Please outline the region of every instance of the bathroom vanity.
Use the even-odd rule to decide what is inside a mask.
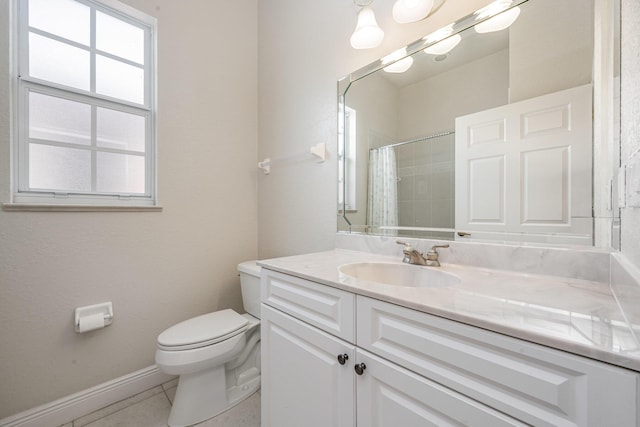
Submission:
[[[505,31],[480,31],[478,21],[488,16],[486,7],[406,46],[396,61],[414,60],[411,72],[388,74],[389,54],[338,81],[338,238],[360,241],[364,234],[380,235],[375,244],[348,243],[371,252],[340,250],[262,261],[261,289],[262,313],[262,426],[269,426],[499,426],[639,426],[640,350],[636,336],[640,331],[639,286],[633,285],[632,297],[619,300],[632,310],[623,313],[612,290],[612,254],[606,250],[589,250],[584,247],[618,248],[619,211],[609,206],[620,160],[592,162],[604,153],[619,153],[619,143],[608,135],[618,134],[613,112],[617,101],[619,12],[618,2],[516,0],[506,3],[519,18]],[[394,236],[450,241],[440,268],[405,265]],[[392,250],[375,251],[390,243]]]
[[[607,285],[591,281],[446,264],[438,271],[457,280],[431,281],[403,279],[398,269],[407,268],[410,273],[432,268],[402,264],[398,257],[338,249],[326,252],[262,261],[261,287],[262,313],[262,426],[426,426],[463,425],[486,426],[638,426],[640,352],[634,336]],[[378,279],[358,275],[350,266],[367,264],[394,269],[394,275],[407,283],[395,284],[381,273]]]

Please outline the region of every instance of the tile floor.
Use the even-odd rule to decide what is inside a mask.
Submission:
[[[177,379],[164,384],[99,410],[66,424],[62,427],[166,427],[172,401],[176,391]],[[225,412],[211,419],[196,425],[198,427],[260,427],[260,392],[257,392],[246,400]]]

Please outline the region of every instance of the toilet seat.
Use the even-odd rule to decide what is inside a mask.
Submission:
[[[246,331],[249,326],[249,321],[241,315],[230,309],[225,309],[193,318],[177,324],[167,329],[158,336],[158,349],[168,351],[175,351],[195,349],[215,344],[230,338]]]

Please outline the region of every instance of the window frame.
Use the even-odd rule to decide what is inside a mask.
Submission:
[[[11,32],[12,85],[11,180],[10,202],[4,204],[4,210],[103,210],[141,210],[158,208],[157,169],[157,19],[116,0],[73,0],[91,8],[90,46],[80,46],[90,54],[90,91],[71,87],[30,76],[28,70],[29,59],[28,40],[30,29],[28,25],[28,0],[11,0],[14,9]],[[79,102],[91,107],[91,134],[89,151],[92,157],[91,173],[92,177],[91,191],[68,191],[31,189],[27,187],[28,180],[29,110],[29,93],[36,93]],[[96,163],[97,153],[113,152],[128,154],[126,149],[120,150],[97,146],[97,131],[96,112],[98,108],[106,108],[142,116],[145,120],[145,194],[116,192],[109,193],[99,192],[95,189]],[[101,55],[128,65],[135,62],[96,49],[96,16],[98,11],[140,28],[144,31],[144,55],[143,74],[145,79],[143,100],[141,104],[96,93],[96,56]],[[68,40],[36,29],[35,34],[43,34],[52,40],[61,41],[70,46],[79,47]],[[59,146],[54,141],[50,146]]]

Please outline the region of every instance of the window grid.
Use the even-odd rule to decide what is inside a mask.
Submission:
[[[102,108],[134,114],[138,115],[133,108],[124,109],[107,101],[90,105],[91,109],[91,126],[90,145],[85,145],[45,139],[32,138],[29,134],[30,130],[28,126],[28,122],[24,122],[23,134],[25,135],[26,143],[23,148],[24,150],[24,158],[28,160],[30,144],[35,144],[84,150],[91,152],[91,193],[104,195],[115,194],[127,196],[141,196],[137,193],[98,193],[97,188],[97,153],[99,152],[129,155],[144,157],[147,163],[148,144],[145,142],[145,151],[130,150],[107,147],[98,147],[97,122],[97,109]],[[67,93],[49,88],[38,88],[37,85],[30,83],[25,83],[25,107],[28,115],[29,105],[29,93],[36,93],[74,101],[86,103],[86,99],[75,96],[71,93]],[[54,192],[59,195],[63,193],[74,194],[82,194],[69,191],[41,188],[36,189],[25,187],[21,191],[39,191]],[[145,131],[149,131],[148,123],[151,115],[146,111],[142,111],[139,117],[144,117],[145,121]],[[27,166],[23,168],[24,174],[22,182],[27,183],[29,174],[29,166],[27,161]],[[147,191],[145,191],[145,196],[148,196]]]
[[[144,103],[136,103],[122,99],[115,98],[96,92],[96,77],[97,73],[96,58],[99,55],[143,70],[146,82],[150,83],[150,64],[151,60],[149,49],[151,34],[151,28],[142,26],[128,19],[124,19],[122,15],[108,11],[93,4],[75,0],[91,7],[90,45],[88,46],[49,32],[28,25],[28,0],[20,0],[21,13],[20,50],[21,54],[20,61],[20,80],[37,82],[48,86],[60,88],[71,92],[88,94],[93,97],[111,100],[115,102],[137,106],[141,106],[146,109],[150,109],[148,84],[145,85]],[[88,91],[37,78],[30,75],[29,65],[29,49],[27,41],[30,33],[36,34],[85,51],[90,54],[90,90]],[[144,56],[145,64],[141,64],[96,48],[96,15],[97,11],[113,16],[145,31],[145,49]]]
[[[143,204],[155,204],[156,179],[155,174],[155,134],[154,115],[151,107],[154,103],[152,89],[155,85],[154,81],[152,49],[153,43],[153,26],[145,23],[138,22],[115,10],[108,9],[94,2],[80,0],[76,1],[90,7],[90,45],[88,46],[28,25],[28,0],[18,0],[20,7],[19,16],[18,101],[18,120],[17,124],[19,139],[17,154],[17,188],[13,200],[20,202],[58,202],[41,197],[65,198],[78,196],[74,201],[112,204],[114,195],[118,201],[134,199]],[[90,144],[85,145],[45,139],[30,138],[29,93],[36,93],[77,102],[90,106],[91,111],[90,124]],[[91,156],[90,165],[91,172],[90,191],[75,191],[41,188],[29,188],[29,149],[32,144],[56,147],[64,147],[89,151]],[[30,32],[89,52],[90,70],[90,91],[84,90],[33,77],[29,73],[29,60],[28,39]],[[97,49],[97,34],[96,17],[98,11],[125,22],[143,30],[144,42],[143,64]],[[143,92],[143,103],[137,103],[97,93],[97,68],[96,59],[98,55],[141,69],[144,77]],[[121,160],[128,164],[130,155],[144,158],[144,191],[132,193],[122,192],[98,192],[98,153],[109,153],[125,155]],[[144,138],[143,151],[98,146],[98,107],[142,117],[144,121]]]

